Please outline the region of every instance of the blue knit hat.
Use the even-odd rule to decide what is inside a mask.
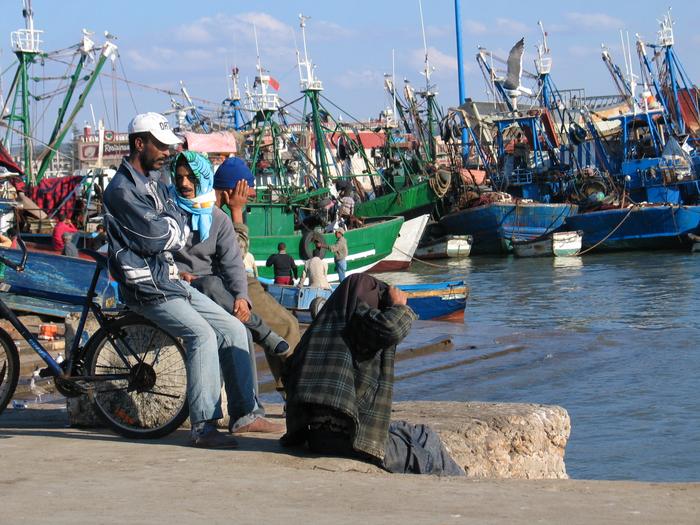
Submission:
[[[249,187],[255,187],[255,178],[251,171],[242,159],[235,157],[229,157],[218,168],[215,173],[213,187],[220,190],[233,189],[239,180],[246,180]]]

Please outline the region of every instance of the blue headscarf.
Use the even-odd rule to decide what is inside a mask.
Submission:
[[[173,164],[172,173],[173,180],[175,180],[177,164],[181,157],[185,158],[197,180],[195,198],[189,199],[180,196],[175,186],[171,186],[171,192],[177,204],[191,215],[192,230],[200,232],[200,241],[204,241],[208,238],[213,218],[213,211],[215,206],[216,198],[213,188],[214,173],[211,164],[207,158],[199,153],[188,151],[182,151],[176,156]]]

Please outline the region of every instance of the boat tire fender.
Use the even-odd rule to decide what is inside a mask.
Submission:
[[[326,303],[326,299],[322,297],[315,297],[311,302],[309,307],[309,311],[312,319],[316,319],[316,318],[325,304]]]
[[[320,232],[313,230],[309,230],[304,233],[301,240],[300,253],[303,259],[307,260],[312,258],[316,243],[325,243],[323,236]],[[323,260],[326,250],[322,247],[320,256]]]

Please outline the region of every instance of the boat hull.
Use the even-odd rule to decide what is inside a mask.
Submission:
[[[575,256],[580,252],[582,245],[582,240],[583,234],[580,232],[555,232],[542,238],[529,241],[512,241],[513,250],[515,255],[519,257],[543,257],[547,256],[552,257]]]
[[[371,272],[398,271],[408,269],[411,263],[430,216],[426,214],[415,218],[405,221],[401,227],[399,234],[395,242],[390,255],[370,269]]]
[[[595,251],[674,249],[687,249],[692,243],[687,234],[697,233],[700,225],[700,206],[679,206],[664,205],[629,209],[619,209],[595,211],[567,217],[564,228],[568,230],[579,230],[583,232],[582,247],[586,249],[594,247]]]
[[[516,238],[528,240],[538,238],[560,227],[566,218],[576,213],[578,209],[576,205],[566,204],[520,203],[492,203],[459,211],[442,217],[440,223],[448,234],[461,235],[470,235],[474,238],[471,254],[507,254],[512,250],[511,239]]]
[[[415,257],[419,259],[431,259],[456,258],[469,257],[473,241],[471,236],[465,235],[448,235],[441,238],[436,239],[418,247],[415,253]]]
[[[344,235],[347,241],[349,254],[346,260],[347,266],[346,275],[367,271],[375,265],[390,255],[399,232],[404,221],[402,217],[396,217],[383,220],[367,221],[363,227],[346,231]],[[287,253],[294,258],[297,267],[303,267],[305,261],[301,253],[303,238],[299,232],[289,235],[251,236],[250,241],[250,251],[254,256],[260,277],[272,279],[274,277],[272,267],[266,267],[267,257],[277,252],[278,243],[285,242],[287,249]],[[329,264],[328,281],[339,281],[332,254],[328,253],[324,257],[324,261]],[[328,245],[333,245],[336,241],[334,233],[323,234],[324,242]]]
[[[438,283],[405,285],[396,285],[408,294],[407,304],[418,314],[421,319],[459,321],[463,321],[466,302],[470,289],[461,281],[448,281]],[[267,284],[268,291],[283,307],[296,311],[308,311],[313,300],[318,297],[327,299],[333,291],[317,288],[285,286],[273,284]]]
[[[355,209],[355,214],[359,217],[371,217],[402,216],[407,219],[411,219],[431,212],[435,204],[439,199],[430,187],[429,182],[426,180],[409,187],[400,189],[396,192],[381,196],[368,201],[357,203]]]

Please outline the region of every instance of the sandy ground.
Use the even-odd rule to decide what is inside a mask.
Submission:
[[[325,524],[419,523],[423,524],[492,523],[524,524],[545,523],[587,524],[592,523],[700,523],[700,484],[582,481],[499,481],[456,479],[402,475],[390,475],[354,461],[291,454],[279,447],[276,436],[242,437],[240,450],[226,451],[199,450],[186,446],[188,435],[185,429],[158,441],[129,441],[104,430],[84,430],[67,428],[65,411],[31,408],[27,410],[7,410],[0,418],[0,524],[38,523],[65,524],[90,523],[246,523]]]

